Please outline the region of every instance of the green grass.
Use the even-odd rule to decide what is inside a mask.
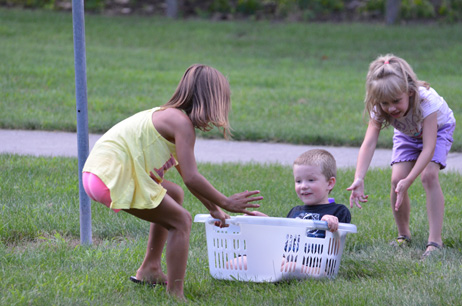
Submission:
[[[144,256],[149,225],[123,212],[116,214],[98,203],[92,203],[93,245],[86,247],[79,245],[79,226],[77,160],[70,158],[41,158],[0,155],[0,264],[0,305],[143,305],[147,304],[164,305],[175,304],[161,287],[153,289],[132,284],[127,278],[135,273]],[[425,192],[418,181],[410,189],[412,210],[411,221],[413,244],[410,248],[397,251],[387,244],[397,235],[389,203],[390,170],[371,170],[365,185],[370,194],[370,200],[362,210],[352,209],[352,223],[358,226],[358,234],[348,234],[339,273],[335,280],[310,280],[276,284],[263,284],[214,280],[209,274],[204,225],[200,223],[193,223],[185,288],[186,297],[195,305],[451,305],[460,305],[462,280],[462,231],[460,203],[462,191],[453,187],[462,185],[462,176],[454,173],[441,173],[441,182],[446,199],[446,212],[443,235],[446,248],[438,255],[425,262],[419,261],[428,233],[425,206]],[[289,208],[300,203],[294,192],[290,167],[276,165],[200,164],[200,170],[218,189],[229,195],[247,189],[260,189],[265,199],[260,210],[273,216],[285,216]],[[349,195],[345,190],[353,178],[353,170],[339,170],[337,185],[332,194],[339,203],[346,203]],[[194,215],[208,211],[186,191],[185,207]],[[177,172],[170,172],[167,178],[182,185]]]
[[[432,24],[387,27],[380,24],[278,23],[246,21],[214,22],[202,20],[170,20],[158,17],[111,17],[86,14],[86,46],[89,122],[90,132],[102,133],[119,121],[138,111],[165,103],[172,94],[183,72],[190,65],[197,62],[213,65],[227,76],[231,84],[233,105],[230,117],[236,140],[276,141],[296,143],[358,146],[362,141],[366,127],[362,119],[365,77],[369,64],[377,55],[392,52],[407,59],[416,71],[420,79],[427,80],[448,101],[458,121],[462,123],[462,76],[459,72],[462,62],[461,24],[446,25]],[[72,14],[43,11],[25,11],[0,8],[0,128],[56,130],[74,131],[76,127]],[[385,130],[378,144],[383,147],[391,147],[391,129]],[[462,134],[456,131],[453,150],[462,151]],[[219,137],[219,133],[215,131],[202,137]]]
[[[173,92],[181,75],[190,64],[199,62],[215,66],[228,77],[232,90],[233,108],[231,119],[236,139],[334,145],[360,145],[365,128],[361,118],[365,76],[369,62],[379,54],[392,52],[407,59],[421,78],[430,82],[447,100],[459,121],[462,117],[461,58],[460,25],[414,25],[387,27],[377,24],[302,24],[255,22],[218,22],[137,17],[111,17],[86,15],[86,41],[90,132],[104,132],[115,123],[140,110],[163,104]],[[93,244],[88,247],[80,246],[77,160],[70,158],[40,158],[0,155],[0,305],[162,305],[175,304],[160,287],[152,289],[130,283],[127,278],[136,272],[145,252],[148,224],[122,212],[115,214],[100,204],[92,203]],[[397,235],[389,203],[390,170],[370,170],[366,184],[371,199],[362,210],[352,209],[353,222],[358,228],[358,233],[348,235],[338,277],[331,281],[295,281],[279,284],[262,284],[214,280],[209,274],[203,224],[193,224],[185,289],[186,298],[196,305],[430,305],[461,305],[462,267],[461,263],[462,233],[460,202],[462,175],[454,173],[441,173],[441,181],[446,200],[446,213],[443,231],[444,251],[425,262],[419,261],[428,233],[425,205],[425,192],[418,181],[410,188],[413,243],[411,248],[396,251],[387,244]],[[70,14],[0,9],[0,128],[14,128],[75,131],[75,111],[72,19]],[[199,169],[220,190],[229,195],[247,189],[260,189],[265,199],[260,210],[272,216],[285,216],[289,208],[300,203],[294,192],[290,168],[277,165],[201,164]],[[339,170],[338,182],[333,195],[339,203],[347,203],[349,194],[344,190],[353,180],[353,169]],[[194,215],[208,211],[186,191],[185,207]],[[390,147],[391,139],[389,130],[380,138],[380,146]],[[462,151],[462,135],[456,131],[453,149]],[[169,179],[182,185],[177,173],[169,173]],[[219,137],[217,133],[200,136]]]

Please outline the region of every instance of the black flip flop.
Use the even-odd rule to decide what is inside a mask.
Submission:
[[[168,284],[166,282],[164,283],[149,282],[140,280],[135,277],[136,276],[131,276],[130,279],[130,281],[134,282],[134,283],[142,285],[148,285],[152,287],[154,287],[158,285],[164,285]]]

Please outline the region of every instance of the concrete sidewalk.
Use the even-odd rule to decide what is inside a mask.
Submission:
[[[263,164],[272,163],[278,163],[284,165],[292,165],[294,159],[304,151],[314,148],[321,148],[318,146],[298,145],[275,143],[268,143],[215,140],[197,139],[195,151],[197,162],[221,163],[226,162],[259,163]],[[77,133],[41,131],[7,130],[0,130],[0,154],[8,153],[21,155],[44,156],[54,156],[77,157]],[[332,153],[336,159],[339,168],[355,167],[359,148],[341,147],[321,147]],[[377,149],[371,163],[371,167],[388,167],[391,156],[391,150]],[[443,172],[456,171],[462,174],[462,153],[450,153],[448,159],[448,166]],[[101,135],[95,134],[89,134],[90,150]]]

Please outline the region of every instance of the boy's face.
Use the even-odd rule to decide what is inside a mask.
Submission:
[[[307,165],[293,165],[293,171],[295,183],[295,191],[302,202],[306,205],[328,204],[328,197],[330,190],[332,190],[335,184],[335,178],[330,178],[328,179],[323,175],[319,166]]]

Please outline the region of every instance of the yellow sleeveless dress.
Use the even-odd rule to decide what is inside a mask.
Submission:
[[[112,202],[111,209],[151,209],[158,206],[166,194],[166,190],[160,185],[164,177],[164,173],[172,167],[178,165],[175,144],[168,141],[159,134],[152,123],[152,113],[161,109],[159,107],[140,112],[122,121],[114,126],[98,140],[89,155],[82,172],[90,172],[96,175],[103,181],[110,191]]]

